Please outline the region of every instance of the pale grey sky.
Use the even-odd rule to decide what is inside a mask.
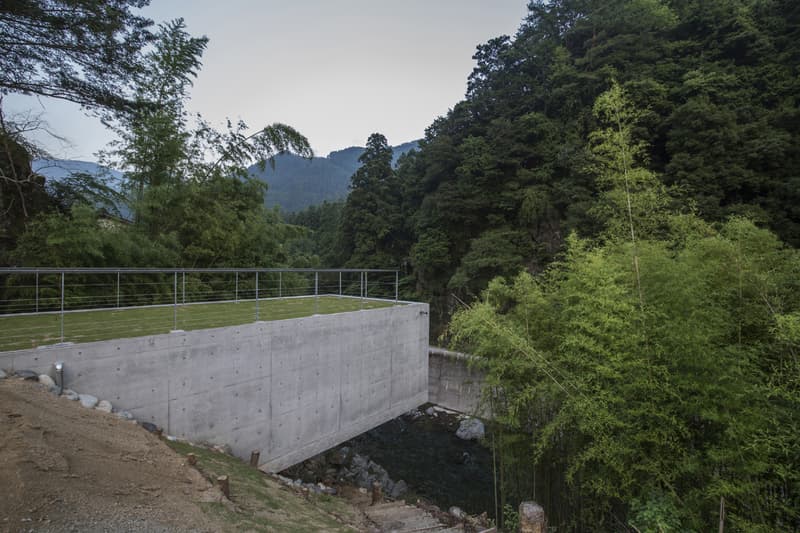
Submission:
[[[392,145],[423,137],[425,127],[463,98],[476,45],[502,34],[514,35],[526,13],[527,0],[154,0],[142,13],[158,22],[183,16],[190,33],[211,38],[188,108],[220,126],[226,117],[245,120],[253,129],[274,122],[286,122],[307,136],[317,155],[324,156],[332,150],[363,144],[370,133],[382,132]],[[97,120],[86,116],[70,103],[11,95],[4,101],[12,111],[42,112],[51,129],[71,141],[68,145],[49,139],[41,139],[57,158],[90,160],[112,137]]]

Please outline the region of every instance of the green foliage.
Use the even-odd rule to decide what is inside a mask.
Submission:
[[[136,78],[136,97],[138,105],[133,112],[118,112],[106,118],[106,122],[114,125],[119,138],[110,144],[110,149],[104,156],[108,163],[125,172],[137,200],[141,201],[146,187],[173,184],[185,177],[190,155],[190,135],[187,129],[187,113],[184,106],[189,88],[200,66],[200,59],[209,39],[192,37],[186,32],[184,20],[178,19],[160,25],[153,48],[144,56],[145,67]]]
[[[33,173],[31,166],[31,156],[36,150],[35,146],[25,140],[24,134],[31,125],[10,120],[3,114],[0,97],[0,264],[6,264],[8,260],[7,251],[14,247],[18,238],[25,230],[26,224],[38,213],[50,211],[54,208],[54,201],[46,194],[44,178]]]
[[[630,234],[624,188],[612,186],[628,167],[629,195],[637,196],[642,238],[672,232],[660,213],[695,213],[708,222],[724,222],[731,214],[757,219],[790,245],[800,244],[800,147],[797,65],[800,53],[796,31],[800,18],[796,1],[714,0],[710,2],[668,2],[657,0],[592,0],[547,2],[538,0],[530,3],[528,16],[514,37],[500,36],[478,47],[466,97],[429,127],[417,153],[400,163],[402,220],[392,229],[408,235],[397,255],[411,263],[417,294],[431,302],[433,316],[447,316],[453,294],[467,301],[485,286],[487,276],[472,277],[475,249],[484,248],[486,262],[501,265],[500,275],[523,269],[539,273],[562,251],[567,236],[575,229],[585,236]],[[606,102],[595,102],[614,82],[631,103],[622,108],[610,93]],[[509,240],[486,249],[486,235],[505,235]],[[626,128],[611,128],[613,115],[626,118]],[[615,147],[624,140],[632,150],[623,156]],[[604,180],[595,180],[599,167],[605,167]]]
[[[398,264],[396,250],[401,244],[396,237],[396,229],[401,226],[399,203],[399,183],[392,168],[393,151],[382,134],[374,133],[368,139],[365,151],[359,158],[361,166],[351,177],[350,192],[343,208],[340,239],[341,252],[347,266],[358,267],[390,268]]]
[[[105,154],[106,161],[125,171],[135,218],[132,224],[112,221],[80,203],[94,203],[109,190],[90,178],[74,178],[50,190],[63,213],[42,217],[30,226],[11,255],[13,264],[60,266],[177,266],[202,268],[232,266],[281,266],[289,262],[285,243],[301,232],[281,222],[276,212],[264,209],[264,184],[249,178],[247,168],[255,159],[262,165],[276,154],[290,149],[306,157],[312,154],[306,138],[287,125],[274,124],[250,134],[245,122],[229,123],[225,131],[217,131],[201,120],[192,124],[185,109],[188,90],[200,66],[200,58],[208,39],[189,36],[181,18],[161,25],[154,42],[142,59],[143,67],[134,78],[136,105],[133,109],[116,110],[106,115],[106,122],[114,125],[120,137]]]
[[[665,502],[677,499],[685,528],[709,530],[720,495],[727,500],[729,520],[744,531],[758,524],[776,525],[797,520],[800,458],[788,435],[796,429],[795,414],[800,406],[796,364],[785,338],[775,332],[781,321],[770,308],[798,308],[791,277],[798,267],[797,257],[780,246],[772,235],[743,220],[733,220],[712,236],[695,235],[679,249],[657,241],[641,241],[639,249],[646,306],[642,313],[630,272],[630,244],[617,243],[594,246],[574,238],[563,261],[538,280],[523,272],[511,282],[500,280],[491,283],[482,301],[455,316],[450,329],[462,347],[487,358],[493,381],[503,388],[505,403],[497,409],[501,421],[534,434],[538,459],[556,453],[566,454],[566,479],[574,490],[594,503],[593,520],[610,520],[609,510],[639,501],[635,517],[656,514],[672,521]],[[654,491],[669,500],[649,500]],[[782,487],[784,496],[775,495],[772,487]]]
[[[335,268],[343,264],[339,256],[338,242],[342,211],[344,206],[344,202],[327,202],[309,207],[303,211],[287,214],[285,218],[286,222],[307,229],[306,233],[301,237],[292,241],[290,254],[293,258],[293,265],[304,267],[312,267]]]
[[[595,104],[600,118],[614,126],[594,133],[595,173],[608,208],[604,213],[606,230],[593,240],[569,236],[563,257],[537,278],[524,271],[509,281],[500,277],[490,283],[481,301],[455,315],[450,330],[459,346],[485,358],[490,383],[502,389],[501,402],[493,403],[498,421],[533,436],[533,456],[540,464],[554,456],[564,463],[560,475],[572,494],[566,499],[584,501],[570,526],[579,529],[589,523],[608,530],[624,520],[644,530],[707,530],[715,525],[720,498],[726,502],[728,524],[735,530],[764,530],[798,522],[800,518],[800,453],[793,442],[800,403],[796,350],[800,258],[795,250],[785,248],[773,233],[737,216],[714,228],[692,215],[671,212],[664,187],[651,175],[637,170],[631,129],[636,114],[622,114],[629,104],[615,85]]]
[[[517,532],[519,525],[519,512],[510,505],[506,504],[503,508],[503,526],[502,530],[510,532]]]
[[[0,5],[0,34],[3,44],[3,53],[0,57],[0,93],[13,92],[46,96],[69,100],[87,106],[99,106],[119,109],[130,107],[129,92],[133,76],[141,69],[141,49],[153,39],[148,28],[153,22],[134,13],[147,5],[149,0],[26,0],[5,2]]]
[[[83,205],[77,205],[67,214],[58,213],[40,216],[34,220],[11,254],[12,264],[23,266],[74,267],[133,267],[137,266],[158,267],[176,266],[178,259],[174,249],[174,244],[169,237],[155,241],[147,235],[124,223],[110,219],[100,218],[93,208]]]
[[[141,206],[141,227],[159,235],[172,238],[176,241],[181,266],[189,268],[278,266],[285,265],[287,261],[285,243],[300,232],[281,222],[276,212],[267,210],[263,205],[263,186],[257,182],[218,177],[207,181],[178,183],[172,186],[151,187],[147,190]]]

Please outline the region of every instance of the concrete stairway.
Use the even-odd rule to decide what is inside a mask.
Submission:
[[[464,529],[460,526],[449,527],[442,524],[430,514],[424,510],[399,501],[371,506],[364,509],[366,516],[377,525],[377,531],[384,533],[463,533]]]

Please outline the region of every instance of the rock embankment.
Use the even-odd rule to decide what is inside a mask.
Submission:
[[[403,479],[395,481],[391,479],[387,471],[380,465],[367,456],[355,453],[351,447],[345,445],[333,449],[325,453],[314,457],[296,466],[286,470],[283,477],[296,486],[304,486],[316,492],[320,491],[332,494],[336,493],[335,484],[350,484],[363,489],[371,490],[375,483],[380,485],[382,494],[392,499],[397,499],[403,496],[409,488]]]

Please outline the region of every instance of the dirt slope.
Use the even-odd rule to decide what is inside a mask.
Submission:
[[[170,450],[164,443],[135,424],[98,411],[85,409],[79,403],[58,397],[44,390],[39,384],[13,379],[0,380],[0,502],[0,531],[217,531],[223,529],[222,524],[205,515],[195,502],[214,498],[216,490],[193,468],[187,466],[184,459]]]

